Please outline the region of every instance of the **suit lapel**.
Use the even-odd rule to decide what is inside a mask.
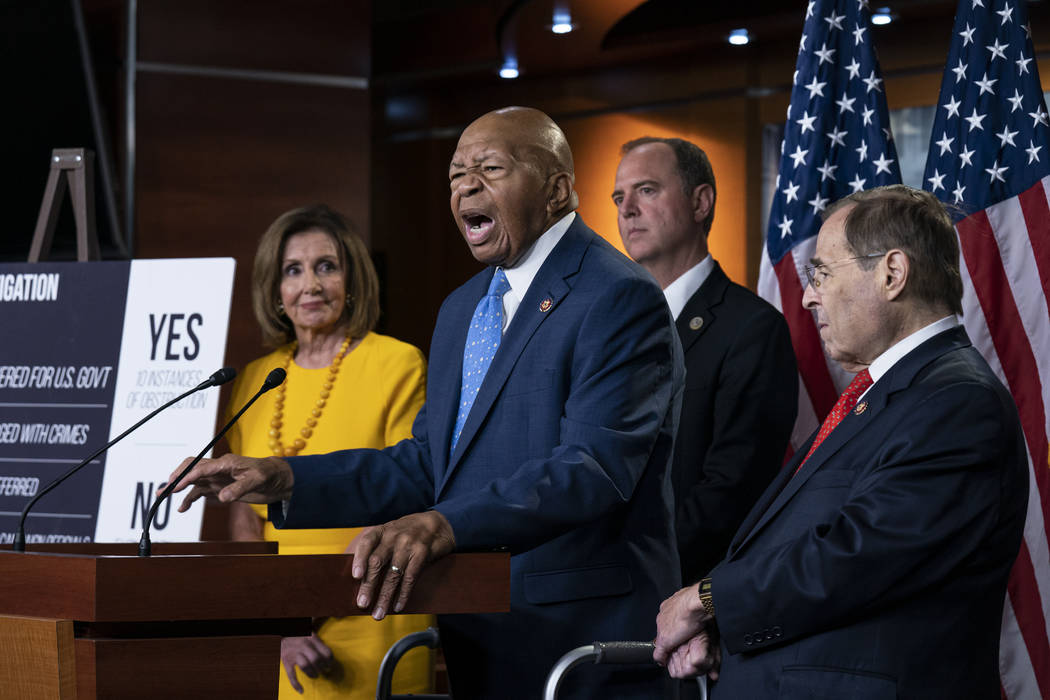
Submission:
[[[445,325],[433,337],[443,339],[432,344],[426,409],[429,421],[434,424],[429,433],[430,450],[437,483],[448,470],[450,443],[458,408],[462,378],[462,364],[467,332],[478,303],[487,290],[495,268],[489,268],[466,283],[463,290],[463,302],[449,309]]]
[[[578,216],[537,272],[503,337],[464,425],[455,450],[438,488],[439,495],[474,439],[530,339],[543,322],[552,317],[557,307],[572,289],[566,280],[578,271],[589,241],[584,232],[589,231]],[[451,410],[452,419],[448,422],[445,437],[450,435],[455,412]],[[467,319],[464,323],[460,353],[465,342]]]
[[[884,383],[881,387],[873,386],[858,404],[858,408],[864,403],[863,411],[858,414],[856,409],[850,412],[828,436],[807,461],[798,469],[798,464],[808,451],[813,439],[807,441],[806,450],[799,453],[784,470],[787,474],[786,482],[777,479],[783,486],[756,521],[754,526],[740,542],[738,546],[742,546],[764,527],[790,500],[807,481],[832,457],[863,430],[879,413],[886,405],[888,393]]]
[[[847,415],[816,450],[799,470],[798,465],[811,446],[816,433],[811,436],[766,492],[738,530],[730,549],[729,556],[734,555],[773,519],[815,472],[861,432],[889,403],[893,394],[910,386],[918,372],[930,363],[949,351],[971,344],[961,325],[925,342],[895,364],[859,401],[856,408]]]
[[[729,280],[716,261],[713,268],[701,286],[689,299],[676,320],[676,327],[684,350],[687,354],[692,345],[709,329],[716,318],[716,309],[722,302],[729,284]]]

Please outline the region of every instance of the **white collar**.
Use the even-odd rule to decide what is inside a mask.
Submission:
[[[709,253],[702,261],[682,274],[663,290],[666,299],[673,318],[676,320],[689,300],[707,279],[714,268],[715,262]]]
[[[514,267],[503,268],[510,286],[509,294],[513,296],[517,306],[523,299],[540,268],[575,219],[575,212],[571,212],[555,223],[537,239],[523,255]],[[505,295],[505,306],[507,300]]]
[[[934,336],[958,325],[958,318],[954,315],[950,315],[928,325],[897,342],[877,357],[870,365],[868,370],[873,382],[877,382],[895,364],[920,345]]]

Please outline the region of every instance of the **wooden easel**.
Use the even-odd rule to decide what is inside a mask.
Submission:
[[[51,157],[51,167],[37,221],[29,255],[28,262],[38,262],[50,254],[54,232],[64,195],[68,187],[71,193],[71,201],[75,219],[77,247],[77,261],[100,260],[100,251],[95,222],[93,178],[94,170],[94,154],[91,150],[80,148],[76,149],[53,149]]]

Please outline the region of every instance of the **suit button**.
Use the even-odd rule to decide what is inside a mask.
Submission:
[[[749,646],[753,644],[752,637],[750,634],[745,634],[743,638],[745,646]]]
[[[780,638],[782,635],[782,630],[779,626],[775,626],[772,631],[773,631],[774,638]]]

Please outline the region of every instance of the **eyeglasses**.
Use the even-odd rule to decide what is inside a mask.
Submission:
[[[826,263],[815,266],[804,266],[803,271],[808,281],[808,284],[815,288],[819,288],[824,280],[829,276],[828,269],[834,265],[838,265],[858,260],[885,256],[887,252],[878,252],[865,255],[852,257]]]

